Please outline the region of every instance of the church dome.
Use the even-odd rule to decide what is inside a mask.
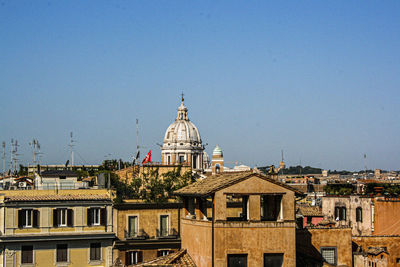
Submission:
[[[189,120],[188,115],[188,110],[182,102],[178,109],[178,115],[176,120],[167,128],[164,139],[164,145],[171,145],[173,144],[184,145],[201,146],[202,144],[201,138],[198,130],[196,126]]]
[[[214,149],[213,152],[213,156],[223,156],[223,153],[221,148],[217,145]]]

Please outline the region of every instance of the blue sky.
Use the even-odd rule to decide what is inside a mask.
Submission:
[[[36,137],[42,145],[43,163],[64,163],[68,158],[69,132],[73,131],[76,138],[76,163],[86,164],[99,163],[109,154],[128,161],[136,146],[135,119],[140,120],[140,142],[144,146],[142,155],[152,148],[154,161],[160,160],[160,151],[156,143],[161,143],[166,129],[175,119],[181,91],[185,92],[185,103],[189,109],[189,117],[199,129],[208,154],[218,143],[223,150],[226,161],[260,166],[279,163],[282,148],[288,165],[302,164],[329,169],[359,170],[364,168],[363,154],[367,154],[368,168],[399,169],[400,149],[400,18],[400,1],[278,1],[274,3],[267,1],[2,1],[0,5],[0,76],[1,115],[0,141],[7,141],[8,159],[11,138],[17,139],[21,145],[21,163],[27,164],[32,158],[28,142]]]

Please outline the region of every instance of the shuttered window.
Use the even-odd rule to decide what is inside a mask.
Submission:
[[[69,227],[73,227],[74,221],[74,214],[72,209],[60,208],[56,209],[53,209],[53,226],[56,227],[63,227],[67,226]]]
[[[18,210],[18,227],[20,228],[39,227],[40,225],[40,214],[38,210],[28,209],[20,209],[22,210]]]
[[[56,254],[57,252],[56,258],[57,262],[67,262],[68,260],[68,248],[67,244],[58,244]]]
[[[128,217],[129,233],[129,237],[133,237],[137,236],[137,224],[138,220],[137,216],[130,216]]]
[[[107,217],[106,208],[88,208],[87,211],[87,222],[88,226],[91,226],[106,225]]]
[[[24,264],[32,264],[33,262],[33,246],[22,246],[21,249],[21,263]]]
[[[169,229],[168,228],[169,224],[168,219],[169,221],[169,216],[167,215],[161,215],[160,218],[160,235],[163,236],[168,236]]]
[[[143,256],[142,251],[128,251],[127,253],[126,251],[125,262],[126,260],[125,264],[129,266],[130,265],[132,265],[140,263],[143,261]]]
[[[101,243],[91,243],[90,246],[90,260],[93,261],[97,261],[101,260]]]

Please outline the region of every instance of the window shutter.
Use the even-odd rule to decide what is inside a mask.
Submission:
[[[57,209],[53,209],[53,227],[58,227],[58,211]]]
[[[136,252],[138,253],[138,263],[144,262],[143,261],[143,252],[141,251]]]
[[[18,228],[23,228],[24,222],[25,221],[23,217],[24,217],[24,213],[26,213],[22,210],[18,210]]]
[[[106,225],[107,214],[106,213],[106,208],[102,208],[101,210],[100,208],[100,224],[104,226]]]
[[[92,210],[93,209],[89,208],[87,210],[87,225],[90,226],[92,225]]]
[[[125,255],[125,264],[127,265],[131,265],[132,264],[130,254],[130,252],[126,252]]]
[[[33,227],[37,228],[40,227],[40,214],[39,210],[33,210]]]
[[[73,227],[74,221],[74,213],[72,209],[67,209],[67,226],[69,227]]]

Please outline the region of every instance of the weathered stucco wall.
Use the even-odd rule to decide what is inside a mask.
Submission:
[[[316,256],[320,256],[321,251],[321,247],[335,247],[337,250],[337,266],[345,266],[352,267],[352,243],[351,228],[309,228],[307,229],[300,229],[296,231],[297,241],[296,239],[298,252],[309,256],[315,258]]]
[[[353,241],[356,245],[361,246],[363,251],[365,251],[370,247],[386,247],[387,252],[389,253],[388,264],[387,266],[391,267],[392,266],[398,266],[400,265],[396,263],[397,259],[400,259],[400,236],[362,236],[360,237],[353,237]],[[354,266],[357,267],[359,266]]]
[[[189,254],[198,266],[211,267],[212,265],[212,221],[203,221],[187,219],[182,218],[181,223],[181,228],[182,248],[186,248]]]
[[[374,235],[400,235],[400,199],[385,200],[381,200],[377,199],[375,202],[375,221]]]

